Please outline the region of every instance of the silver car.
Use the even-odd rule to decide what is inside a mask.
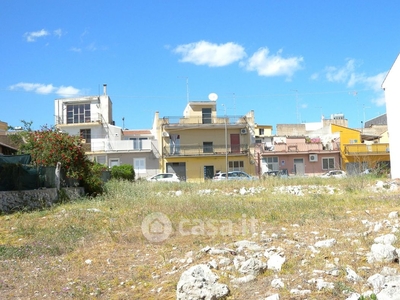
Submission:
[[[242,171],[231,171],[229,172],[228,173],[228,180],[252,180],[255,178]],[[226,173],[223,173],[219,172],[214,175],[213,180],[226,180]]]
[[[180,182],[180,180],[178,176],[174,173],[162,173],[155,175],[148,178],[146,179],[149,181],[169,182]]]

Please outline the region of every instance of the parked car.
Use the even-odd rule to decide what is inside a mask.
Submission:
[[[228,173],[228,180],[252,180],[255,178],[242,171],[231,171],[229,172]],[[214,175],[213,180],[226,180],[226,173],[219,172]]]
[[[347,176],[345,171],[340,170],[331,170],[320,176],[323,178],[343,178]]]
[[[148,181],[152,181],[167,182],[180,182],[180,180],[178,176],[174,173],[161,173],[147,178]]]
[[[373,172],[373,170],[371,169],[368,169],[364,170],[362,173],[361,171],[361,175],[366,175],[374,173]]]
[[[281,169],[283,170],[268,171],[263,173],[263,176],[266,177],[273,176],[282,178],[286,178],[290,175],[289,174],[287,169]]]

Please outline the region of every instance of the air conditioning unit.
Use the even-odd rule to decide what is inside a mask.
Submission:
[[[246,128],[242,128],[240,133],[243,134],[247,134],[247,129]]]
[[[318,160],[318,155],[316,154],[310,154],[309,157],[309,161],[312,162],[317,162]]]

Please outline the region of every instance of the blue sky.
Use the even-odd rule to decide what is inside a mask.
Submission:
[[[386,112],[381,84],[400,51],[399,18],[400,4],[399,0],[366,1],[356,0],[316,1],[312,0],[284,1],[208,1],[165,1],[138,0],[128,1],[83,1],[5,0],[0,3],[1,52],[0,61],[0,120],[15,126],[21,126],[21,120],[32,121],[34,129],[54,124],[54,98],[94,95],[102,94],[102,86],[105,82],[113,104],[113,115],[116,125],[132,129],[151,128],[155,111],[159,111],[160,116],[181,116],[188,100],[207,100],[210,93],[217,93],[217,113],[231,115],[242,115],[253,109],[257,123],[274,125],[281,123],[318,122],[322,113],[327,118],[336,113],[343,113],[352,127],[360,127],[362,122]]]

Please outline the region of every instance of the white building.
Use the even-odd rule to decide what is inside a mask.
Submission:
[[[387,120],[390,150],[390,154],[391,174],[392,179],[400,178],[400,120],[399,116],[400,108],[400,54],[399,54],[387,75],[382,85],[385,92]]]
[[[71,135],[78,135],[83,138],[86,155],[91,159],[111,167],[115,165],[128,164],[133,165],[137,177],[145,177],[156,174],[159,170],[158,155],[158,144],[156,138],[156,134],[151,130],[124,130],[120,127],[115,125],[112,114],[112,102],[110,98],[107,94],[107,87],[104,83],[103,88],[103,95],[72,98],[55,99],[55,123],[57,128]]]

